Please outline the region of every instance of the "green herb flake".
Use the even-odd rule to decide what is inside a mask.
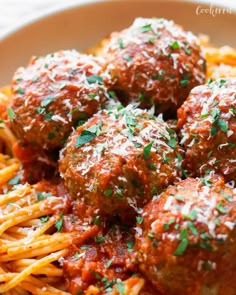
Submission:
[[[220,82],[220,87],[224,86],[225,85],[227,81],[225,79],[221,79]]]
[[[97,135],[88,130],[83,130],[79,136],[77,136],[76,140],[75,147],[78,148],[93,140],[96,136]]]
[[[212,184],[213,183],[209,180],[205,178],[200,178],[200,180],[202,184],[208,186],[209,188]]]
[[[186,215],[188,214],[183,214],[183,217],[186,219],[193,220],[191,221],[195,220],[195,219],[197,215],[197,210],[193,208],[190,213],[191,214]]]
[[[67,82],[61,82],[59,86],[60,91],[61,90],[63,89],[67,86]]]
[[[8,116],[11,121],[14,120],[15,116],[14,110],[10,107],[7,109]]]
[[[183,197],[185,196],[177,195],[176,194],[175,199],[179,201],[184,202],[185,198]]]
[[[223,204],[221,202],[217,204],[216,207],[216,209],[220,212],[218,213],[224,214],[228,213],[230,209],[231,208],[223,207]]]
[[[117,41],[120,49],[124,49],[125,48],[124,45],[123,41],[120,37],[118,40],[119,41]]]
[[[16,81],[16,83],[20,83],[22,80],[22,78],[17,78]]]
[[[136,216],[136,221],[138,224],[142,224],[143,220],[143,218],[139,216]]]
[[[37,113],[41,115],[44,114],[45,110],[45,108],[37,107],[36,110]]]
[[[31,81],[34,83],[36,83],[38,81],[39,77],[40,76],[37,76],[33,77]]]
[[[50,113],[46,113],[44,116],[44,119],[47,121],[51,121],[52,119],[53,113],[52,112],[48,112]]]
[[[103,193],[104,196],[109,197],[113,194],[113,189],[106,189]]]
[[[180,256],[183,255],[186,250],[188,246],[189,241],[188,237],[188,233],[186,229],[183,229],[180,233],[180,238],[181,240],[178,246],[174,252],[175,257],[176,256]]]
[[[151,38],[148,38],[147,42],[153,44],[155,44],[155,39],[153,37],[149,37]]]
[[[124,284],[123,282],[119,282],[118,284],[117,282],[116,288],[119,294],[124,295],[125,295],[125,291]]]
[[[216,108],[212,110],[211,115],[213,118],[215,123],[217,121],[220,115],[220,110],[217,108]]]
[[[144,33],[147,32],[148,32],[152,30],[152,25],[150,24],[146,24],[148,25],[145,25],[141,27],[140,28],[140,32]]]
[[[175,137],[171,136],[169,141],[168,144],[168,145],[174,149],[175,149],[177,145]]]
[[[228,130],[228,122],[222,119],[219,119],[217,122],[218,127],[222,130],[220,131],[227,132]]]
[[[116,97],[116,95],[114,91],[110,90],[107,92],[110,98],[115,99]]]
[[[48,134],[48,139],[50,140],[54,138],[55,138],[55,133],[52,132]]]
[[[233,202],[233,200],[232,196],[226,193],[222,190],[221,189],[220,194],[223,195],[226,200],[230,202]]]
[[[179,43],[177,43],[179,42],[175,40],[170,46],[171,49],[174,50],[181,48],[180,47]]]
[[[153,73],[152,76],[153,79],[156,80],[163,81],[164,77],[164,76],[159,74]]]
[[[128,62],[132,61],[132,57],[129,56],[131,55],[125,54],[124,57],[124,59]]]
[[[140,143],[134,142],[133,141],[133,145],[137,148],[140,148],[142,145]]]
[[[105,268],[108,269],[111,265],[113,261],[111,258],[110,261],[109,259],[105,265]]]
[[[83,245],[79,248],[84,251],[88,249],[88,246],[84,245]]]
[[[90,84],[98,83],[100,85],[104,84],[103,83],[103,78],[100,76],[96,75],[92,75],[87,77],[87,82]]]
[[[18,88],[17,91],[18,94],[23,95],[24,94],[24,90],[22,88]]]
[[[192,222],[190,222],[189,221],[188,226],[193,235],[198,236],[199,234],[196,228]]]
[[[96,243],[103,243],[105,241],[105,237],[101,236],[97,236],[99,237],[95,237],[94,240]]]
[[[46,223],[50,218],[50,216],[42,216],[44,217],[40,217],[40,219],[42,223]]]
[[[100,216],[95,216],[93,222],[94,226],[95,225],[101,226],[102,222]]]
[[[137,124],[137,122],[134,117],[130,116],[125,116],[126,124],[128,126],[136,126]]]
[[[211,263],[210,265],[209,261],[205,261],[203,265],[204,267],[204,269],[209,270],[213,269],[212,268]]]
[[[176,155],[179,163],[180,162],[184,159],[183,158],[182,155],[178,153]]]
[[[149,168],[154,171],[156,171],[157,167],[151,162],[149,164]]]
[[[63,223],[63,214],[60,214],[60,218],[57,222],[56,220],[55,226],[58,232],[61,232],[62,231]]]
[[[148,234],[149,239],[153,240],[154,238],[154,234],[150,232]]]
[[[186,87],[187,87],[189,83],[189,79],[191,78],[191,74],[189,73],[188,73],[184,75],[183,76],[180,81],[180,85],[185,88]]]
[[[191,49],[190,49],[186,46],[184,46],[184,50],[186,54],[190,56],[192,52]]]
[[[19,184],[21,177],[20,175],[16,175],[16,176],[9,180],[8,183],[10,185],[15,185]]]
[[[180,85],[185,88],[186,87],[188,86],[189,81],[185,79],[183,79],[180,81]]]
[[[77,260],[80,256],[78,252],[77,251],[74,255],[74,256]]]
[[[170,162],[171,159],[166,156],[166,152],[163,152],[162,156],[164,163],[166,163]]]
[[[129,252],[132,252],[133,251],[134,241],[130,241],[126,243],[127,248]]]
[[[54,100],[54,97],[53,96],[49,96],[47,97],[41,101],[41,107],[45,108],[47,106]]]
[[[147,161],[150,156],[151,150],[153,143],[154,142],[150,142],[150,143],[146,145],[143,149],[143,153],[145,161],[146,159]]]

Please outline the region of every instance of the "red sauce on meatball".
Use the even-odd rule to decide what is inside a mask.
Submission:
[[[102,60],[89,55],[81,54],[73,50],[69,51],[61,51],[38,58],[34,57],[26,68],[19,68],[14,75],[12,82],[12,100],[11,104],[12,112],[12,128],[17,135],[29,143],[35,143],[44,148],[51,148],[62,147],[66,138],[72,130],[72,128],[79,120],[83,121],[97,112],[106,98],[106,93],[101,75]]]
[[[190,32],[186,32],[180,26],[169,20],[153,18],[154,19],[137,18],[130,27],[119,32],[112,33],[103,46],[100,53],[106,61],[105,69],[111,78],[106,80],[110,88],[118,91],[121,101],[125,103],[138,102],[139,106],[144,108],[152,106],[154,104],[158,113],[164,112],[168,117],[171,111],[174,113],[187,97],[189,92],[192,88],[205,82],[205,61],[197,38]]]

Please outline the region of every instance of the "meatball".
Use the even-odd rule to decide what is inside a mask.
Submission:
[[[178,121],[177,126],[180,130],[181,142],[186,150],[184,166],[190,176],[203,176],[211,171],[225,176],[228,181],[232,180],[236,180],[236,168],[235,170],[236,155],[236,79],[221,79],[205,85],[194,88],[186,101],[178,111]]]
[[[164,112],[168,110],[174,113],[187,97],[191,89],[196,86],[204,83],[205,79],[205,62],[199,44],[198,39],[190,32],[186,32],[172,21],[155,18],[151,19],[137,18],[130,27],[120,32],[113,32],[103,45],[98,54],[102,55],[106,61],[105,70],[109,73],[111,78],[107,80],[109,87],[117,91],[120,95],[121,101],[125,103],[132,102],[138,102],[139,106],[146,108],[154,104],[158,113]]]
[[[70,133],[72,128],[78,120],[83,120],[97,112],[105,98],[105,90],[102,77],[100,76],[102,63],[100,59],[88,55],[80,54],[74,50],[70,51],[61,51],[38,58],[32,58],[27,68],[19,68],[14,75],[12,83],[12,98],[10,116],[12,128],[20,138],[29,143],[35,143],[44,148],[51,148],[62,147],[65,139]]]
[[[182,159],[181,150],[178,145],[175,133],[161,118],[157,118],[140,109],[134,109],[130,106],[122,109],[119,108],[112,111],[104,111],[96,115],[87,122],[72,133],[60,155],[59,168],[62,176],[68,189],[74,198],[79,198],[86,203],[99,209],[103,214],[112,215],[128,216],[129,219],[132,214],[150,200],[154,194],[155,195],[161,191],[171,183],[178,180],[181,173],[180,168]]]
[[[192,295],[208,295],[212,294],[217,295],[234,295],[236,288],[236,231],[235,227],[236,213],[236,189],[233,189],[225,184],[223,178],[217,177],[213,179],[196,179],[188,178],[170,187],[157,198],[150,202],[144,209],[142,216],[142,223],[138,225],[136,236],[135,248],[137,251],[137,258],[141,272],[149,279],[162,294],[177,295],[181,294]]]

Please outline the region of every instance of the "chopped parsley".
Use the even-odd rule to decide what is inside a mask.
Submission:
[[[101,236],[97,236],[99,237],[95,237],[94,240],[96,243],[103,243],[105,241],[105,237]]]
[[[224,214],[228,213],[230,209],[226,207],[223,207],[223,205],[221,202],[216,205],[216,209],[222,214]]]
[[[168,145],[174,149],[175,149],[177,145],[175,137],[171,136],[169,141],[168,144]]]
[[[192,52],[191,49],[189,49],[185,44],[184,49],[185,53],[190,56]]]
[[[124,59],[128,62],[132,61],[132,57],[129,56],[131,55],[125,54],[124,57]]]
[[[117,41],[120,49],[124,49],[125,48],[124,45],[123,41],[120,37],[118,40],[119,41]]]
[[[150,156],[151,150],[153,143],[153,141],[151,142],[144,147],[143,150],[144,159],[147,160],[148,160],[148,159]]]
[[[212,184],[212,182],[211,181],[206,179],[207,178],[200,178],[200,180],[202,184],[208,186],[209,188]]]
[[[24,94],[24,90],[22,88],[18,88],[17,91],[18,94],[23,95]]]
[[[149,168],[154,171],[156,171],[157,167],[151,162],[149,164]]]
[[[16,176],[9,180],[8,183],[10,185],[15,185],[19,184],[21,177],[20,175],[16,175]]]
[[[188,234],[187,230],[185,229],[183,229],[180,233],[180,238],[181,240],[178,246],[174,252],[175,257],[176,256],[179,256],[183,255],[186,250],[188,246],[189,241]]]
[[[187,87],[189,83],[189,79],[191,78],[191,74],[189,73],[188,73],[184,75],[183,76],[180,81],[180,85],[185,88],[186,87]]]
[[[75,147],[78,148],[93,140],[96,136],[96,134],[88,130],[83,130],[79,136],[77,136],[76,140]]]
[[[175,40],[170,46],[170,48],[173,50],[181,48],[180,47],[179,43],[177,43],[179,42]]]
[[[132,252],[133,251],[134,241],[130,241],[126,243],[127,247],[129,252]]]
[[[54,97],[53,96],[49,96],[47,97],[41,101],[41,107],[45,108],[47,106],[54,100]]]
[[[113,190],[111,189],[106,189],[103,193],[104,196],[108,197],[112,195],[113,194]]]
[[[110,261],[109,259],[105,265],[105,268],[109,268],[111,265],[113,261],[111,258]]]
[[[61,232],[62,231],[63,223],[63,214],[60,214],[60,218],[57,222],[56,220],[55,226],[58,232]]]
[[[123,282],[119,282],[118,284],[117,282],[116,288],[119,294],[124,295],[125,295],[125,291],[124,284]]]
[[[10,107],[7,109],[7,111],[9,118],[11,121],[14,120],[15,116],[14,110]]]
[[[164,76],[156,73],[153,73],[152,76],[153,79],[161,81],[164,79]]]
[[[90,85],[91,84],[97,83],[101,85],[103,84],[103,80],[101,76],[96,75],[92,75],[87,77],[87,81]]]
[[[144,33],[147,32],[148,32],[152,30],[152,25],[150,24],[146,24],[148,25],[145,25],[141,27],[140,28],[140,32]]]
[[[43,192],[37,192],[37,200],[40,201],[44,200],[44,199],[49,197],[53,194],[50,192],[49,193]]]
[[[143,220],[143,218],[139,216],[136,216],[136,221],[138,224],[142,224]]]
[[[217,122],[218,127],[222,130],[220,131],[227,132],[228,130],[228,122],[222,119],[219,119]]]
[[[50,216],[42,216],[44,217],[40,217],[40,219],[42,223],[46,223],[50,218]]]

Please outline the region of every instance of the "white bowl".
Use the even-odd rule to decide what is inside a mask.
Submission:
[[[209,35],[213,43],[221,45],[227,44],[236,47],[236,41],[233,30],[236,26],[236,9],[232,7],[228,6],[228,10],[217,11],[215,7],[205,3],[207,1],[185,1],[145,0],[141,1],[125,0],[115,1],[99,0],[83,0],[78,3],[52,11],[27,22],[4,36],[0,42],[0,85],[9,84],[12,76],[17,67],[28,63],[29,58],[33,55],[41,55],[61,49],[73,49],[84,50],[93,45],[111,32],[125,27],[132,23],[133,19],[138,16],[149,17],[161,17],[171,19],[182,25],[187,29],[197,33],[203,33]]]

